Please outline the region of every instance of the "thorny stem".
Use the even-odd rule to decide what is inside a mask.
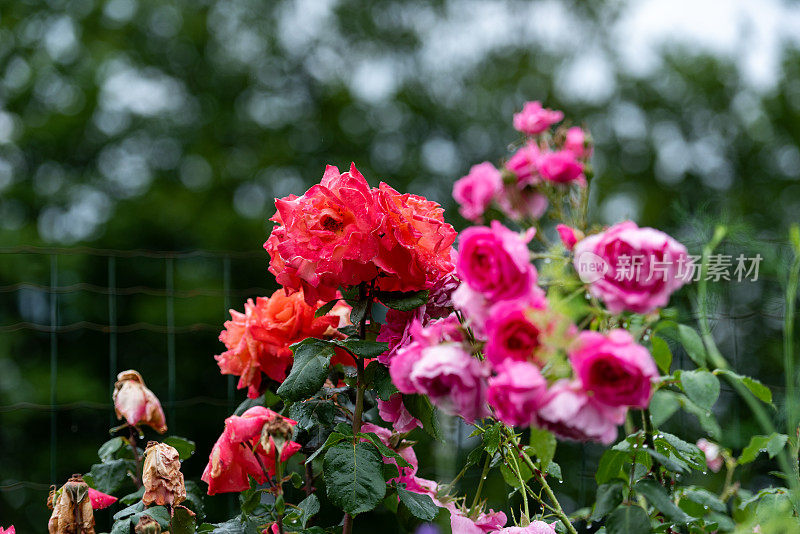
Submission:
[[[282,483],[280,473],[280,453],[276,450],[275,459],[276,476],[277,486],[272,480],[272,478],[262,460],[256,452],[255,448],[249,443],[241,443],[251,450],[265,477],[276,497],[282,494]],[[284,534],[281,514],[276,514],[276,521],[278,528],[280,534]]]
[[[354,409],[352,426],[354,437],[359,433],[361,429],[365,390],[366,386],[364,379],[364,360],[353,354],[356,363],[357,377],[356,400]],[[367,321],[371,322],[372,300],[374,281],[368,285],[364,283],[359,286],[359,298],[368,300],[366,311],[359,324],[359,336],[362,340],[366,338],[366,333]],[[352,532],[353,518],[349,513],[345,513],[343,524],[342,534],[349,534]]]
[[[136,434],[138,434],[138,429],[133,426],[129,426],[129,444],[132,450],[136,467],[136,472],[133,476],[133,481],[137,489],[140,489],[143,485],[139,474],[142,466],[142,459],[138,451],[136,439]]]

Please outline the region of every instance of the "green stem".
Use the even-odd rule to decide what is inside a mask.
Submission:
[[[520,483],[521,492],[523,499],[524,512],[526,517],[530,520],[530,515],[528,502],[527,495],[527,487],[525,482],[522,477],[518,459],[515,453],[516,449],[515,447],[511,452],[510,456],[513,460],[514,466],[514,471]]]
[[[472,504],[470,508],[471,513],[475,508],[479,502],[483,486],[488,474],[492,457],[492,454],[487,454],[482,471],[478,486]]]
[[[796,390],[798,377],[796,375],[794,356],[794,330],[796,298],[800,273],[800,243],[794,243],[794,255],[788,276],[785,303],[784,340],[784,360],[786,391],[787,421],[787,435],[794,438],[793,454],[791,463],[796,475],[800,474],[797,461],[798,456],[797,452],[800,445],[798,438],[798,407]],[[792,229],[793,234],[800,232],[795,225]]]

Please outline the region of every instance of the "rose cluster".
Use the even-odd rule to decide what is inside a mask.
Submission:
[[[513,220],[522,221],[538,220],[548,207],[547,187],[586,186],[587,161],[592,152],[591,142],[587,132],[580,127],[560,128],[553,133],[550,128],[564,119],[563,112],[544,108],[539,101],[526,103],[521,112],[514,115],[513,127],[527,136],[523,143],[499,170],[491,162],[484,162],[472,167],[469,173],[454,184],[453,196],[459,204],[459,211],[463,217],[474,222],[481,222],[484,214],[493,203]]]

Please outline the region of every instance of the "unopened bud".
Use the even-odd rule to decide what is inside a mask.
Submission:
[[[80,474],[75,474],[57,491],[51,491],[48,501],[48,506],[52,505],[53,509],[48,526],[49,534],[71,534],[79,532],[86,534],[95,534],[93,511],[88,493],[89,488]]]
[[[149,516],[147,515],[142,515],[139,520],[135,527],[135,534],[161,534],[162,530],[160,524]]]
[[[186,493],[183,475],[180,470],[180,462],[178,450],[169,445],[151,441],[147,445],[143,467],[142,480],[145,490],[142,500],[145,505],[157,504],[175,506],[186,499]]]
[[[118,419],[124,419],[131,426],[142,424],[148,425],[160,433],[165,433],[167,429],[164,413],[159,400],[152,391],[145,386],[142,376],[136,370],[127,370],[118,374],[113,395],[113,401]]]

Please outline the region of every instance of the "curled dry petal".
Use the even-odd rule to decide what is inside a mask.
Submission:
[[[174,506],[186,500],[186,493],[183,475],[180,470],[179,452],[173,447],[164,443],[150,442],[145,451],[142,479],[145,490],[142,500],[145,505],[157,504]]]
[[[167,429],[164,413],[158,398],[145,385],[141,374],[134,370],[126,370],[118,374],[113,395],[113,400],[117,417],[124,420],[131,426],[142,424],[150,426],[159,433],[165,433]]]
[[[59,491],[52,494],[48,501],[54,507],[48,525],[48,534],[74,534],[79,532],[83,534],[95,534],[93,511],[88,486],[80,475],[75,474],[68,481]]]

